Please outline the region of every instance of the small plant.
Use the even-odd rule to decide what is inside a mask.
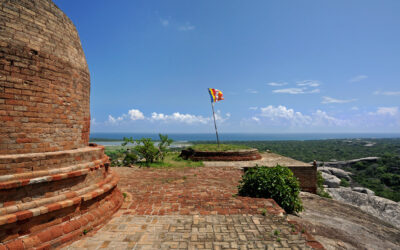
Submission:
[[[85,230],[84,228],[83,233],[85,236],[88,232],[88,230],[86,229]]]
[[[288,213],[299,212],[303,210],[303,206],[299,197],[300,189],[298,180],[294,176],[292,172],[289,168],[278,165],[275,167],[257,167],[247,170],[239,184],[239,195],[261,198],[272,198]]]
[[[264,217],[265,215],[266,217],[267,211],[264,207],[261,211],[261,213]]]
[[[183,180],[186,180],[188,178],[185,176],[183,176]]]
[[[275,236],[279,236],[280,233],[279,230],[274,230],[274,234]]]
[[[341,178],[340,186],[347,187],[351,186],[350,185],[349,181],[344,178]]]
[[[237,197],[237,194],[232,194],[232,197],[235,197],[233,198]]]
[[[122,193],[124,198],[124,201],[127,197],[127,193],[123,192],[125,193]]]
[[[305,229],[303,227],[301,230],[301,233],[305,233]]]
[[[324,190],[324,185],[323,187],[324,181],[324,179],[323,179],[321,171],[317,171],[317,194],[322,197],[326,198],[330,198],[331,200],[331,196]]]
[[[279,237],[275,240],[280,243],[281,241],[280,237]]]

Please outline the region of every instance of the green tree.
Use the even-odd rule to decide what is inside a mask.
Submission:
[[[157,157],[158,160],[164,161],[165,156],[168,151],[168,147],[172,144],[173,140],[169,138],[168,139],[168,135],[165,135],[159,134],[160,142],[158,146],[159,151]]]

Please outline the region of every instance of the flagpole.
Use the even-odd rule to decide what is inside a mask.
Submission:
[[[211,102],[213,114],[215,128],[217,140],[218,148],[219,146],[219,138],[217,129],[215,116],[214,107],[214,102]]]

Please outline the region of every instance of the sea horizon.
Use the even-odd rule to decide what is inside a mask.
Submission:
[[[219,133],[219,137],[220,141],[276,141],[299,140],[315,140],[338,139],[383,139],[400,138],[400,133]],[[99,141],[103,140],[108,141],[122,141],[124,137],[133,137],[133,139],[150,138],[157,141],[159,138],[158,133],[123,132],[94,132],[90,134],[90,141]],[[215,133],[161,133],[166,134],[173,140],[182,142],[189,141],[215,141],[216,137]]]

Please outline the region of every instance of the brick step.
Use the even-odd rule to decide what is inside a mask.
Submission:
[[[28,173],[16,174],[0,176],[0,189],[8,189],[15,188],[27,185],[35,184],[39,183],[55,181],[63,179],[75,177],[86,174],[90,171],[106,166],[107,168],[109,159],[106,155],[102,159],[91,162],[79,164],[68,167],[58,169],[54,169],[39,171],[35,171]]]
[[[10,180],[16,178],[18,179],[23,178],[31,178],[32,173],[46,171],[51,171],[66,168],[75,165],[101,160],[104,156],[104,147],[96,145],[77,149],[52,152],[38,153],[14,154],[0,155],[0,171],[1,181]],[[27,177],[22,177],[25,173]]]
[[[3,225],[13,223],[18,221],[27,219],[32,217],[41,215],[78,204],[82,201],[87,201],[92,199],[110,190],[117,185],[119,179],[118,175],[110,171],[107,177],[102,181],[85,188],[49,198],[40,199],[35,201],[17,205],[10,206],[0,209],[0,214],[6,214],[1,216],[0,217],[0,226]]]
[[[63,245],[67,244],[71,241],[83,236],[88,232],[97,230],[102,225],[119,209],[123,201],[123,198],[120,191],[116,188],[112,188],[104,199],[100,199],[93,208],[86,211],[80,215],[58,224],[46,228],[40,231],[30,234],[25,237],[20,237],[0,244],[0,250],[23,249],[50,249],[57,248]],[[85,203],[82,201],[79,205],[82,207]]]

